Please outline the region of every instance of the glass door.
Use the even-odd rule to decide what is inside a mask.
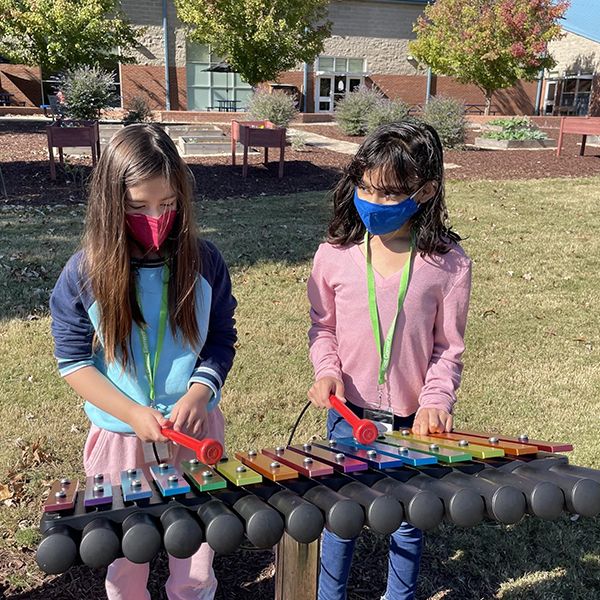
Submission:
[[[333,108],[332,103],[332,97],[333,77],[329,76],[320,76],[318,79],[316,108],[318,112],[331,112]]]

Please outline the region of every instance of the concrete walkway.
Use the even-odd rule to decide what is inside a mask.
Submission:
[[[312,133],[306,129],[301,130],[297,129],[289,128],[287,133],[294,135],[298,135],[304,140],[307,145],[332,151],[351,155],[355,154],[359,147],[358,143],[343,141]]]

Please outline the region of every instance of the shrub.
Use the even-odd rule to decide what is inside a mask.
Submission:
[[[351,92],[343,99],[339,103],[335,111],[335,117],[338,124],[343,133],[347,135],[354,136],[364,135],[368,130],[368,121],[371,114],[383,100],[381,93],[374,89],[361,86],[355,91]]]
[[[371,132],[379,126],[409,120],[414,120],[409,115],[410,106],[401,100],[395,100],[381,99],[371,112],[367,115],[367,132]]]
[[[422,120],[435,128],[445,149],[464,145],[465,137],[466,122],[464,104],[457,99],[444,97],[432,97],[429,101],[423,108]]]
[[[296,131],[288,137],[288,141],[290,142],[292,150],[302,152],[308,150],[307,143],[307,137],[305,133],[300,131]]]
[[[101,109],[107,107],[115,97],[115,83],[113,74],[97,67],[82,66],[69,71],[59,79],[59,90],[64,99],[65,114],[69,119],[84,120],[94,120],[98,118]]]
[[[147,102],[144,98],[137,96],[132,98],[127,114],[122,120],[125,126],[135,123],[141,123],[152,122],[153,120],[152,112]]]
[[[253,120],[268,120],[280,127],[287,127],[293,118],[297,115],[298,111],[293,97],[282,90],[273,90],[271,93],[265,90],[258,90],[251,96],[248,107],[249,112]]]

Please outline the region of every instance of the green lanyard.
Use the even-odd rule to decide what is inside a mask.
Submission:
[[[159,318],[159,325],[156,349],[153,360],[150,352],[148,335],[146,331],[147,324],[138,328],[141,347],[144,358],[144,365],[149,386],[151,404],[154,408],[155,400],[155,380],[165,335],[168,310],[168,292],[169,268],[165,263],[164,267],[161,304]],[[141,310],[141,303],[139,294],[139,290],[136,289],[136,296]]]
[[[368,293],[369,309],[371,322],[374,336],[380,360],[378,383],[381,385],[385,382],[385,376],[389,366],[393,341],[398,315],[402,309],[408,287],[411,271],[413,244],[412,239],[409,249],[409,255],[402,272],[398,295],[398,307],[395,315],[387,334],[382,348],[380,329],[380,325],[377,304],[374,273],[371,261],[369,242],[369,235],[366,231],[365,236]]]

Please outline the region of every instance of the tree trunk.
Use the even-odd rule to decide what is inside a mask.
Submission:
[[[491,108],[492,102],[492,100],[493,90],[485,90],[485,103],[484,114],[485,116],[489,116]]]

